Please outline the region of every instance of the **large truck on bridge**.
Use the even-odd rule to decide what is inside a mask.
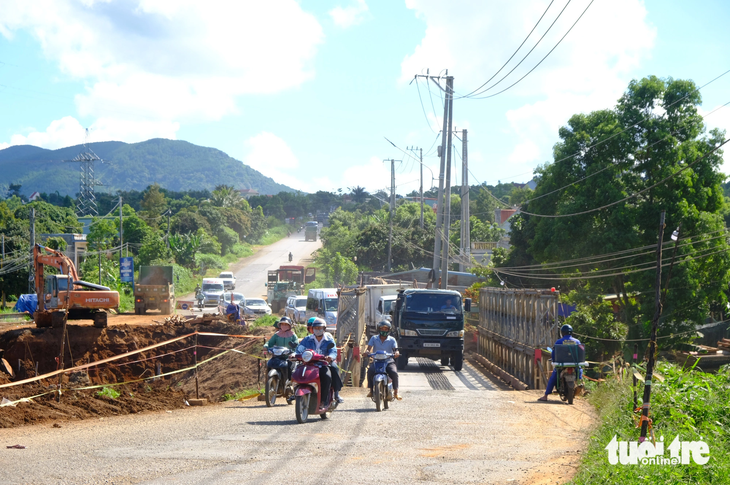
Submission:
[[[440,360],[441,365],[452,365],[455,371],[461,371],[463,364],[464,342],[464,313],[471,310],[471,299],[467,298],[463,299],[458,291],[431,289],[407,289],[399,291],[392,314],[395,337],[401,354],[397,361],[397,369],[404,369],[410,357],[425,357],[435,360]]]

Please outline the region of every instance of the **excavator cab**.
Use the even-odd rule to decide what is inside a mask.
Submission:
[[[47,275],[44,280],[44,301],[46,310],[55,309],[64,307],[63,303],[65,298],[64,294],[69,290],[69,275]]]

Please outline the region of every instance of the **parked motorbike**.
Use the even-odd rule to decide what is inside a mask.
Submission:
[[[292,401],[288,398],[293,395],[291,376],[289,374],[289,360],[295,351],[289,348],[279,346],[268,349],[268,353],[273,356],[267,361],[267,376],[265,384],[265,389],[266,403],[267,407],[271,407],[275,404],[277,397],[282,397],[287,398],[287,403],[292,405]]]
[[[292,379],[294,384],[295,406],[296,419],[300,424],[306,422],[310,414],[319,414],[322,419],[328,419],[337,406],[337,402],[334,398],[334,387],[330,386],[329,397],[329,405],[325,407],[321,395],[320,368],[327,365],[326,357],[311,350],[307,350],[296,356],[297,361],[301,362],[294,372]],[[334,346],[334,342],[328,342],[327,351]]]
[[[562,401],[567,401],[568,404],[572,405],[574,400],[575,390],[579,385],[579,381],[582,381],[583,369],[589,366],[585,359],[585,350],[583,345],[569,345],[559,344],[555,346],[553,366],[557,372],[557,376],[556,389]],[[552,348],[547,349],[552,352]]]
[[[386,372],[386,368],[390,359],[394,355],[383,351],[378,351],[373,353],[369,354],[373,359],[372,365],[374,366],[375,372],[373,379],[373,394],[372,399],[376,405],[376,409],[379,413],[383,409],[389,409],[389,402],[395,401],[393,389],[392,381]]]

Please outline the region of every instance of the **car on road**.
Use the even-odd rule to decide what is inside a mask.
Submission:
[[[265,300],[258,298],[250,298],[245,300],[244,313],[247,316],[254,316],[271,315],[272,311],[271,308]]]
[[[292,296],[287,299],[285,310],[285,315],[297,323],[304,323],[307,319],[306,314],[306,310],[307,296]]]
[[[245,302],[245,298],[243,294],[239,293],[225,292],[220,296],[218,304],[218,312],[225,315],[226,307],[230,304],[231,300],[231,295],[233,295],[233,302],[238,305],[242,307]]]
[[[235,289],[236,285],[236,279],[233,273],[229,271],[227,272],[221,272],[218,278],[223,280],[224,286],[226,290],[230,290]]]

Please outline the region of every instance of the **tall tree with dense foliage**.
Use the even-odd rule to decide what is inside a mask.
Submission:
[[[723,151],[715,149],[723,142],[724,133],[716,130],[707,133],[698,109],[701,99],[695,84],[687,80],[661,79],[654,76],[631,82],[615,108],[573,116],[559,132],[561,141],[554,146],[554,162],[538,169],[538,183],[533,196],[513,222],[511,242],[514,247],[505,266],[544,264],[603,254],[615,254],[601,262],[554,266],[551,271],[528,271],[532,275],[569,278],[563,281],[564,287],[580,289],[591,294],[617,294],[620,319],[635,329],[647,329],[654,312],[654,263],[660,211],[666,211],[665,249],[673,249],[673,243],[669,238],[675,228],[681,226],[681,237],[660,327],[660,335],[685,332],[704,322],[712,305],[724,304],[729,280],[730,254],[723,223],[724,199],[721,184],[725,178],[719,170]],[[513,283],[555,286],[554,280],[509,278]],[[596,211],[591,211],[631,196],[624,202]],[[672,252],[666,250],[664,262],[668,265]],[[666,285],[668,273],[665,267],[662,284]],[[619,257],[616,252],[638,250]],[[543,215],[564,217],[540,217],[526,213]],[[606,275],[592,280],[587,276]]]

